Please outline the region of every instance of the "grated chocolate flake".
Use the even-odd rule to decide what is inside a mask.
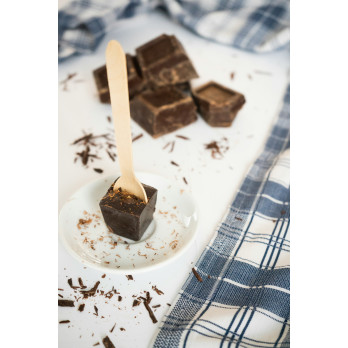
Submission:
[[[195,276],[199,282],[202,282],[203,281],[201,277],[197,271],[193,268],[192,267],[192,271]]]

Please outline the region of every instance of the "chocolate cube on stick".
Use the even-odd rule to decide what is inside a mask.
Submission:
[[[129,97],[132,98],[136,94],[143,90],[147,86],[144,80],[141,76],[139,68],[136,57],[126,53],[127,73],[128,77],[128,81]],[[102,103],[110,103],[110,96],[108,83],[107,76],[106,65],[105,65],[93,71],[93,73],[97,87],[99,98]]]
[[[136,53],[143,76],[147,79],[150,86],[155,87],[178,84],[184,83],[199,76],[181,44],[175,36],[169,36],[164,34],[135,49]]]
[[[197,120],[196,107],[191,97],[186,95],[174,87],[162,87],[155,90],[147,90],[138,95],[131,101],[130,106],[131,117],[151,135],[155,138],[174,131],[183,127]]]
[[[213,127],[229,127],[246,100],[242,94],[221,85],[215,82],[211,81],[193,91],[192,94],[200,113],[207,123]]]
[[[142,183],[148,198],[148,202],[146,203],[139,198],[121,189],[114,192],[113,185],[110,187],[105,195],[99,203],[104,220],[109,229],[110,230],[117,235],[137,241],[141,239],[145,231],[153,219],[157,197],[157,189]]]

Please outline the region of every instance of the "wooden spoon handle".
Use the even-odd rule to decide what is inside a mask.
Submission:
[[[111,40],[108,44],[106,51],[106,62],[108,82],[109,86],[112,110],[119,163],[122,176],[129,178],[135,177],[133,166],[132,143],[131,134],[129,101],[127,71],[125,54],[121,46],[117,41]]]

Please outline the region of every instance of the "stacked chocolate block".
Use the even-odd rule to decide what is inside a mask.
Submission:
[[[131,116],[136,122],[155,138],[174,131],[192,123],[197,120],[196,106],[204,119],[210,125],[216,127],[225,127],[230,126],[237,113],[245,102],[244,95],[216,83],[211,82],[192,91],[190,87],[190,81],[199,76],[183,47],[176,37],[163,34],[136,49],[136,56],[126,55],[127,61],[128,82]],[[106,70],[106,66],[102,66],[93,72],[97,87],[101,103],[110,103],[110,98]]]

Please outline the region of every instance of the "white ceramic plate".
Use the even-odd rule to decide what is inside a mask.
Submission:
[[[197,208],[192,196],[186,191],[174,185],[164,178],[159,176],[147,173],[136,173],[139,180],[158,189],[158,194],[154,219],[146,231],[142,239],[137,242],[118,236],[108,231],[103,219],[99,206],[99,202],[117,176],[101,178],[81,188],[64,204],[59,216],[59,232],[61,240],[68,251],[78,260],[88,266],[107,272],[120,273],[124,274],[142,272],[162,266],[178,257],[186,250],[194,239],[197,228]]]

